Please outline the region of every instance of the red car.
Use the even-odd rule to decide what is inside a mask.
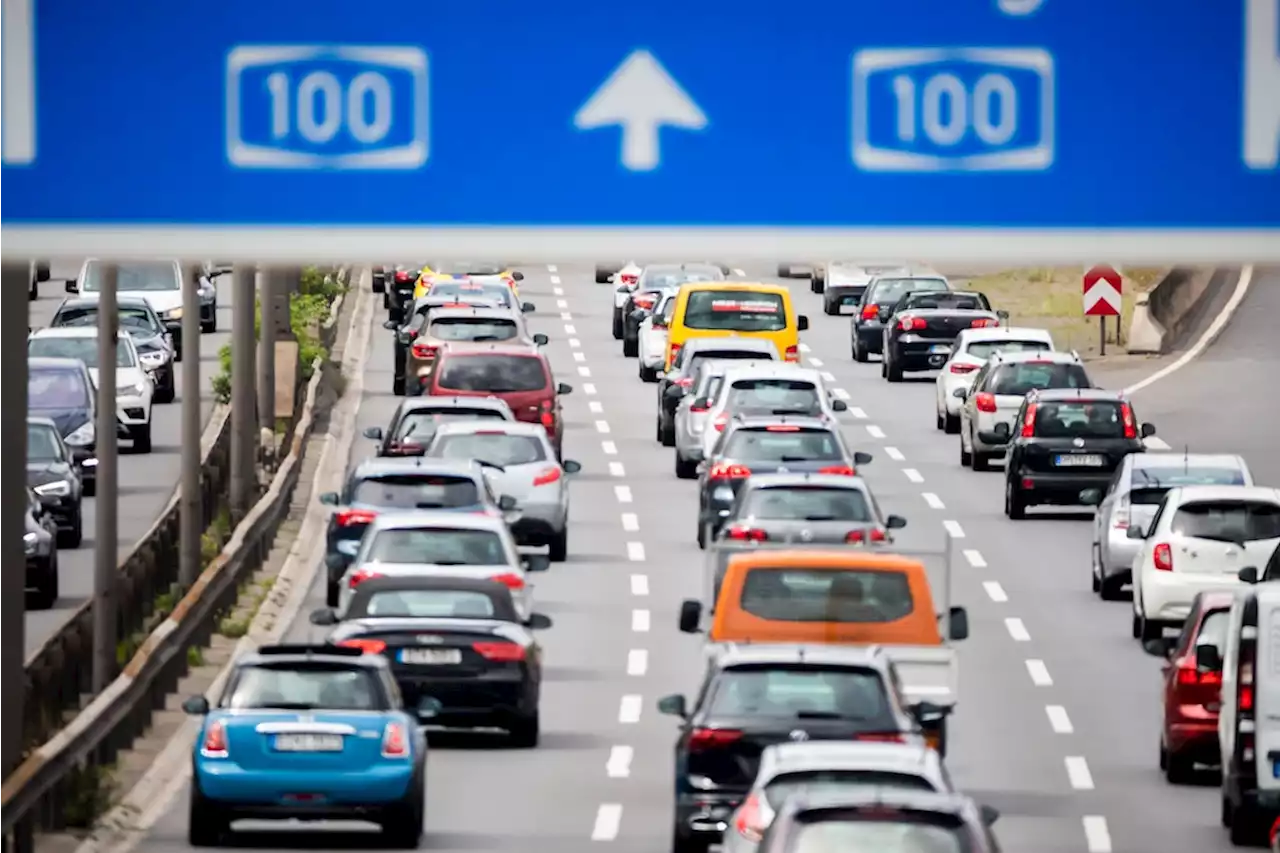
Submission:
[[[1184,784],[1195,780],[1195,764],[1217,766],[1220,762],[1218,735],[1218,720],[1222,671],[1202,670],[1196,666],[1196,647],[1211,644],[1225,654],[1228,614],[1235,595],[1229,591],[1200,592],[1194,600],[1180,636],[1151,641],[1147,649],[1154,653],[1158,651],[1169,660],[1163,668],[1163,697],[1164,709],[1160,749],[1160,766],[1170,784]]]
[[[426,394],[432,396],[492,396],[506,401],[517,421],[542,424],[558,459],[562,458],[563,424],[559,397],[571,393],[572,387],[563,383],[556,384],[549,362],[536,345],[528,344],[458,342],[447,344],[438,357]]]

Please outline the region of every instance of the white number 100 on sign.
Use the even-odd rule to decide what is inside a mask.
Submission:
[[[928,78],[922,87],[918,87],[915,78],[906,74],[895,75],[892,84],[897,103],[897,135],[903,143],[914,143],[917,138],[917,112],[925,134],[933,144],[944,147],[954,146],[971,130],[985,145],[1002,146],[1010,142],[1017,132],[1017,90],[1009,77],[998,73],[989,73],[981,77],[970,91],[957,76],[941,72]]]
[[[309,142],[318,145],[330,142],[344,127],[356,141],[368,145],[374,145],[385,139],[393,124],[393,108],[391,84],[385,76],[375,71],[366,71],[355,76],[345,88],[335,75],[326,71],[312,71],[295,84],[286,71],[276,71],[267,77],[266,86],[271,98],[271,134],[276,141],[284,141],[295,131]]]

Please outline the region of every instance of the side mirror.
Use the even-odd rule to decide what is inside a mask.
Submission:
[[[831,407],[833,412],[844,412],[848,411],[848,405],[842,400],[836,399],[831,401]]]
[[[1146,529],[1142,526],[1138,526],[1130,525],[1126,531],[1126,538],[1133,540],[1142,540],[1146,538]]]
[[[516,498],[510,495],[501,495],[498,500],[498,505],[499,509],[505,512],[512,511],[518,507],[518,502]]]
[[[513,280],[519,282],[524,280],[525,276],[521,271],[513,271],[512,276]]]
[[[1000,812],[995,808],[989,805],[980,805],[979,810],[981,820],[985,827],[990,827],[996,823],[1000,816]]]
[[[79,464],[81,469],[97,468],[98,462],[97,457],[90,457],[82,460]]]
[[[993,432],[994,434],[1003,440],[1008,439],[1011,433],[1010,426],[1006,423],[1000,422],[994,425]]]
[[[948,712],[947,708],[932,703],[927,701],[923,701],[911,707],[912,714],[921,725],[935,725],[947,716]]]
[[[954,606],[949,609],[949,639],[952,641],[961,641],[966,640],[969,636],[970,630],[968,620],[967,611],[964,607]]]
[[[546,555],[534,554],[530,554],[521,556],[521,562],[529,573],[543,572],[549,570],[550,566],[550,560]]]
[[[1143,439],[1156,435],[1156,429],[1153,423],[1142,423],[1140,429],[1140,434]]]
[[[419,720],[430,719],[436,717],[443,708],[443,704],[436,698],[429,696],[424,696],[420,698],[415,711]]]
[[[581,464],[575,460],[564,460],[561,464],[562,470],[567,474],[576,474],[582,470]]]
[[[1221,671],[1223,664],[1221,654],[1217,646],[1209,644],[1197,645],[1195,656],[1197,668],[1208,671]]]
[[[810,326],[809,318],[805,315],[799,315],[797,319],[797,329],[802,332],[808,330]]]
[[[630,292],[630,289],[625,285],[618,285],[615,292],[621,294]]]
[[[329,608],[319,608],[311,612],[309,619],[311,624],[319,626],[331,626],[337,624],[339,620],[333,610]]]
[[[35,280],[39,283],[50,281],[50,268],[48,262],[41,261],[36,263],[35,270]]]
[[[637,309],[630,313],[631,318],[638,323],[643,321],[648,315],[643,309]]]
[[[1146,640],[1142,644],[1143,651],[1154,657],[1158,657],[1168,659],[1176,647],[1177,637],[1161,637]]]
[[[382,323],[382,327],[388,330],[395,331],[399,329],[399,324],[394,320],[388,319]]]
[[[693,599],[686,599],[681,604],[679,616],[679,630],[684,633],[698,633],[702,612],[701,602]]]
[[[318,499],[321,504],[330,505],[339,505],[339,496],[337,492],[326,492],[319,495]]]
[[[952,396],[957,399],[963,400],[967,398],[968,394],[967,389],[961,388],[957,388],[952,392]]]
[[[696,472],[698,475],[702,475],[706,473],[708,469],[708,467],[705,461],[698,463],[696,468]]]
[[[1007,321],[1010,317],[1010,313],[1006,310],[996,310],[996,316],[1002,321]]]
[[[326,568],[331,570],[338,571],[345,569],[347,565],[346,559],[340,554],[328,553],[325,557]]]
[[[895,515],[889,515],[886,520],[886,527],[889,529],[901,529],[907,527],[907,520],[901,516]]]
[[[183,702],[182,707],[183,711],[188,714],[194,716],[202,716],[208,714],[210,709],[209,703],[206,697],[202,695],[199,695],[190,697]]]
[[[529,302],[525,302],[521,304],[521,311],[524,313],[531,313],[535,311],[536,307],[534,303]]]
[[[373,427],[368,427],[363,430],[363,436],[368,439],[376,441],[381,441],[384,437],[383,431],[380,427],[372,426]]]
[[[1090,506],[1097,506],[1101,504],[1103,496],[1102,491],[1096,488],[1091,488],[1081,491],[1078,498],[1081,505]]]
[[[861,466],[869,464],[873,461],[873,455],[865,452],[855,452],[853,460],[856,466]]]
[[[1248,566],[1241,569],[1238,573],[1238,578],[1242,583],[1251,585],[1258,583],[1259,579],[1259,574],[1256,566]]]
[[[525,621],[525,626],[531,630],[545,630],[551,628],[553,623],[550,617],[540,613],[534,613]]]
[[[674,384],[670,384],[664,392],[664,396],[667,400],[674,401],[678,400],[685,395],[685,389],[681,386]]]
[[[675,716],[685,719],[688,715],[686,698],[681,694],[673,694],[660,698],[657,704],[657,708],[660,713],[666,715]]]
[[[549,336],[540,333],[533,336],[533,342],[538,346],[546,346],[549,342]]]
[[[556,393],[561,396],[571,394],[573,391],[573,387],[565,383],[561,383],[557,385]]]

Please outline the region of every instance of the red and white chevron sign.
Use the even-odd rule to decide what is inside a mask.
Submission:
[[[1109,265],[1095,265],[1083,275],[1083,303],[1085,316],[1117,316],[1121,315],[1122,297],[1122,278],[1120,273]]]

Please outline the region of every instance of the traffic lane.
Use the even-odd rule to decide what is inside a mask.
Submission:
[[[964,570],[958,550],[953,571],[955,602],[969,607],[974,637],[958,646],[962,684],[959,710],[951,722],[951,746],[948,764],[958,784],[1003,811],[999,836],[1013,850],[1080,851],[1082,844],[1080,817],[1067,797],[1070,787],[1062,759],[1049,748],[1052,735],[1043,710],[1032,701],[1037,688],[1030,682],[1023,660],[1006,640],[1003,610],[986,595],[979,578]],[[614,446],[624,467],[649,568],[652,620],[649,655],[653,697],[680,692],[692,698],[703,674],[700,640],[677,633],[678,601],[703,595],[706,555],[696,547],[697,485],[674,479],[672,451],[653,440],[657,393],[635,377],[635,360],[623,358],[608,330],[611,305],[608,293],[597,293],[587,270],[560,269],[572,282],[571,294],[587,293],[589,308],[572,301],[575,328],[580,334]],[[673,747],[677,722],[656,716],[636,731],[634,776],[635,790],[625,805],[624,839],[656,849],[669,842],[672,813]],[[912,521],[900,539],[904,549],[927,552],[939,609],[943,600],[942,530],[922,522],[921,502],[882,454],[863,471],[886,512],[900,512]],[[842,417],[842,429],[855,441],[861,428],[855,419]]]
[[[1046,685],[1044,702],[1062,706],[1074,732],[1062,744],[1087,762],[1095,789],[1079,793],[1083,812],[1106,816],[1116,849],[1149,850],[1175,849],[1224,850],[1229,846],[1216,821],[1215,790],[1167,786],[1156,764],[1159,729],[1159,662],[1145,655],[1129,635],[1129,605],[1100,602],[1088,589],[1089,514],[1053,511],[1014,523],[1003,516],[1002,474],[996,472],[981,474],[959,468],[958,437],[941,435],[934,427],[934,388],[928,373],[920,380],[891,385],[879,377],[879,364],[857,365],[846,358],[848,323],[816,323],[808,340],[811,350],[867,414],[864,439],[895,450],[905,482],[908,470],[919,491],[936,497],[931,514],[938,522],[953,521],[965,534],[962,547],[975,551],[986,565],[981,571],[1003,586],[1010,616],[1023,620],[1030,654],[1043,661],[1053,685]],[[1167,432],[1177,434],[1180,422],[1173,418]],[[838,353],[832,360],[821,359],[826,353]]]
[[[153,407],[152,450],[150,454],[134,454],[129,441],[121,441],[119,453],[118,550],[124,557],[151,526],[167,504],[180,478],[181,406],[186,395],[181,373],[182,364],[178,364],[175,402]],[[93,592],[96,516],[96,498],[83,499],[84,540],[78,549],[62,549],[59,553],[59,599],[50,610],[26,612],[25,653],[30,656],[55,634]],[[214,405],[210,382],[219,369],[217,351],[230,340],[232,287],[228,277],[221,277],[218,286],[219,332],[200,335],[202,421],[206,423]],[[59,281],[42,283],[40,298],[30,304],[31,327],[47,327],[66,295]],[[76,264],[67,274],[73,279],[80,265]]]

